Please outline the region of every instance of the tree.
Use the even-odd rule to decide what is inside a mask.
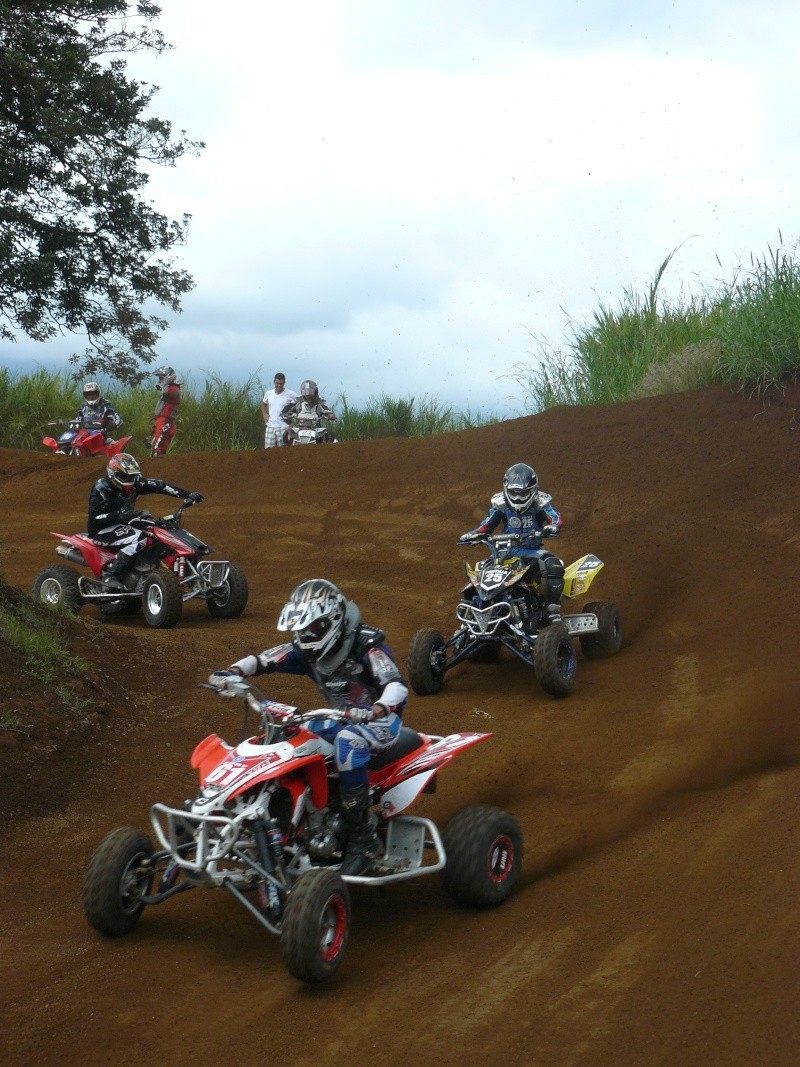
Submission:
[[[13,341],[19,332],[41,341],[66,331],[86,334],[87,351],[69,357],[79,373],[106,373],[129,385],[142,379],[141,365],[155,360],[154,344],[167,322],[151,312],[160,305],[179,311],[181,297],[194,285],[189,273],[177,267],[169,251],[185,241],[189,215],[173,222],[160,214],[142,197],[148,178],[144,168],[152,164],[172,166],[185,152],[197,153],[204,145],[189,141],[184,131],[175,139],[169,122],[145,114],[157,87],[128,78],[124,55],[146,50],[159,54],[169,47],[152,23],[161,9],[147,0],[131,3],[126,0],[0,0],[0,337]]]

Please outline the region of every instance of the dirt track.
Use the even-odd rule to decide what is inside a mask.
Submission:
[[[564,409],[450,437],[262,453],[168,457],[143,469],[207,494],[188,526],[248,572],[252,600],[242,619],[221,623],[193,604],[172,632],[149,631],[142,619],[107,620],[88,607],[82,614],[89,636],[112,635],[116,674],[129,674],[131,691],[87,739],[32,761],[22,742],[5,739],[2,751],[16,789],[3,835],[0,1041],[10,1064],[163,1062],[181,1065],[457,1064],[596,1065],[795,1065],[800,1063],[800,883],[798,650],[800,517],[798,461],[800,389],[794,386],[768,407],[718,389],[612,407]],[[407,722],[430,732],[489,727],[496,736],[453,763],[421,810],[440,821],[465,802],[484,801],[512,809],[524,829],[526,854],[523,882],[506,906],[490,913],[466,913],[450,903],[433,880],[377,892],[354,891],[354,930],[344,964],[332,984],[311,991],[288,977],[277,944],[226,894],[192,893],[146,912],[133,935],[105,941],[86,926],[80,905],[86,860],[105,831],[123,823],[147,828],[151,801],[179,802],[195,788],[187,754],[208,731],[236,738],[240,712],[194,687],[211,669],[276,642],[275,619],[287,592],[305,576],[329,576],[360,604],[366,621],[383,625],[402,665],[411,635],[421,625],[450,630],[466,552],[454,540],[481,516],[507,465],[518,460],[533,462],[565,519],[557,550],[567,562],[591,550],[607,564],[591,592],[620,605],[626,642],[615,660],[580,662],[576,689],[564,701],[546,697],[521,662],[458,668],[439,696],[410,701]],[[92,463],[0,450],[2,566],[8,582],[27,591],[36,572],[55,560],[49,530],[83,530],[88,489],[100,470]],[[314,693],[306,680],[280,678],[270,690],[280,699],[307,705]]]

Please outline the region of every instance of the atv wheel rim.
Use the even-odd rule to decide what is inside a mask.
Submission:
[[[509,876],[514,867],[515,857],[515,849],[513,841],[509,835],[504,834],[498,836],[492,843],[488,856],[488,873],[490,881],[496,885],[502,884]]]
[[[162,590],[157,584],[152,584],[147,591],[147,608],[152,615],[157,616],[161,614],[164,604],[164,600]]]
[[[41,583],[40,590],[40,597],[41,601],[52,606],[56,605],[61,601],[62,589],[61,584],[54,578],[47,578]]]
[[[320,917],[320,934],[319,945],[320,957],[326,962],[332,962],[336,960],[341,952],[344,944],[347,932],[347,911],[343,897],[337,893],[331,895],[326,901]]]
[[[148,876],[139,869],[141,862],[147,858],[144,853],[140,853],[132,859],[125,869],[120,880],[119,895],[119,901],[122,912],[127,915],[135,913],[140,906],[142,895],[146,892],[148,883]]]

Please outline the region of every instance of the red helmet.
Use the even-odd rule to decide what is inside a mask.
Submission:
[[[106,474],[109,481],[119,489],[128,494],[134,491],[141,477],[141,472],[138,463],[132,455],[125,453],[119,453],[110,458],[106,468]]]

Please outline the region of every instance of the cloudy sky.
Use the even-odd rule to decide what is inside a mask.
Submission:
[[[800,38],[800,5],[772,0],[675,0],[652,6],[631,0],[299,0],[235,0],[223,6],[206,0],[163,0],[160,26],[175,50],[160,58],[137,61],[136,74],[160,86],[153,111],[208,145],[200,157],[153,176],[149,195],[166,215],[193,214],[188,245],[179,254],[197,284],[159,346],[159,354],[191,381],[215,371],[230,379],[256,374],[266,383],[279,368],[293,385],[314,376],[329,401],[344,393],[352,404],[379,393],[434,397],[458,409],[517,415],[525,410],[514,368],[536,361],[540,337],[555,349],[602,304],[617,306],[627,288],[645,292],[663,258],[678,247],[663,286],[671,299],[731,277],[736,265],[780,242],[796,243],[800,137],[797,43]],[[17,346],[18,354],[40,363],[83,346],[79,341]]]

